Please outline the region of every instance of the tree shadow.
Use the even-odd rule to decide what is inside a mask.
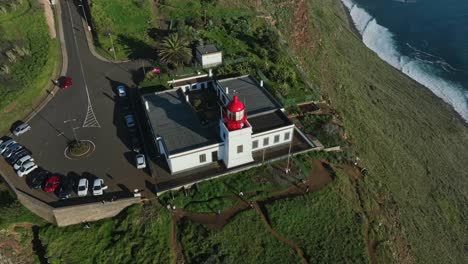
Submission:
[[[154,60],[157,59],[157,53],[155,47],[152,46],[138,39],[128,36],[122,35],[118,35],[117,40],[120,44],[124,46],[124,50],[127,55],[127,58],[131,60],[146,59],[150,59]]]

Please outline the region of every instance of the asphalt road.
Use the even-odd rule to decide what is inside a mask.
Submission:
[[[67,89],[59,90],[51,101],[29,122],[33,130],[15,139],[31,150],[38,165],[51,172],[66,176],[71,175],[83,175],[89,178],[98,177],[102,178],[109,187],[109,192],[125,190],[141,189],[146,188],[153,180],[147,171],[136,169],[134,163],[134,155],[129,149],[129,137],[123,118],[125,114],[115,88],[119,84],[124,84],[130,92],[135,88],[131,72],[138,71],[138,66],[134,62],[115,64],[102,61],[94,57],[89,50],[81,18],[82,9],[75,2],[62,0],[61,4],[63,25],[68,56],[68,69],[67,76],[73,77],[73,86]],[[86,158],[78,159],[69,159],[64,154],[68,141],[74,139],[73,128],[79,140],[90,140],[95,146],[95,151]],[[66,123],[67,120],[76,120]]]

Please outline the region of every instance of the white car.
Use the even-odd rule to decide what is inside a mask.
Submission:
[[[125,118],[126,125],[129,129],[130,128],[135,126],[135,121],[133,115],[126,115]]]
[[[117,88],[118,93],[119,97],[125,97],[126,95],[126,93],[125,86],[121,85],[120,84]]]
[[[5,141],[0,144],[0,154],[3,154],[8,148],[10,146],[16,143],[16,141],[12,139],[10,139]]]
[[[103,195],[103,191],[107,189],[109,187],[105,185],[103,180],[104,179],[98,178],[94,180],[93,187],[93,195],[96,196]]]
[[[30,125],[26,123],[22,123],[22,124],[18,126],[13,130],[13,134],[16,136],[18,136],[25,133],[26,132],[30,130],[31,130],[31,126]]]
[[[27,155],[23,157],[18,160],[13,166],[15,170],[21,169],[20,168],[24,165],[22,164],[26,164],[26,162],[30,161],[34,161],[34,159],[29,155]]]
[[[85,178],[81,178],[79,181],[78,185],[78,189],[77,193],[79,197],[86,196],[88,192],[88,180]]]
[[[145,155],[143,154],[137,154],[135,159],[136,161],[136,165],[137,169],[142,169],[146,167]]]
[[[28,175],[31,172],[38,168],[38,166],[32,161],[28,161],[21,167],[17,170],[17,174],[20,178],[21,177]]]

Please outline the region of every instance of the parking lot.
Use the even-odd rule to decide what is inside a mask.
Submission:
[[[52,100],[28,122],[32,129],[19,136],[12,136],[13,139],[30,151],[35,163],[43,170],[60,177],[61,181],[69,179],[74,185],[70,200],[87,200],[83,198],[77,199],[76,186],[80,178],[87,178],[91,185],[95,178],[101,178],[108,187],[103,198],[113,194],[131,193],[134,189],[144,189],[143,195],[148,196],[153,195],[148,187],[154,186],[155,180],[151,177],[149,168],[137,169],[135,163],[135,154],[132,150],[138,146],[144,154],[145,148],[141,135],[139,115],[135,115],[136,125],[130,129],[126,127],[124,115],[135,114],[135,105],[138,101],[134,79],[141,64],[131,63],[115,64],[98,60],[90,53],[83,30],[81,30],[81,20],[78,7],[70,3],[70,9],[63,3],[62,8],[62,17],[65,35],[64,35],[68,56],[68,70],[66,75],[73,78],[73,85],[65,89],[59,89]],[[56,192],[47,193],[40,189],[30,188],[26,182],[29,177],[18,177],[13,169],[2,158],[0,162],[1,170],[17,188],[47,203],[59,201]],[[92,144],[92,150],[83,156],[75,157],[68,155],[66,151],[69,142],[75,138]],[[127,95],[120,98],[117,89],[118,85],[125,85]],[[93,196],[89,190],[87,197]]]

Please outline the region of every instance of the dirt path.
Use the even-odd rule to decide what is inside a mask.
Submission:
[[[240,212],[254,208],[261,218],[269,232],[278,239],[294,250],[296,254],[300,257],[302,263],[308,263],[307,259],[304,252],[296,242],[285,237],[280,234],[272,227],[267,214],[262,208],[265,205],[281,199],[303,195],[308,192],[316,191],[324,187],[332,181],[332,174],[327,163],[322,160],[312,160],[313,168],[306,179],[302,183],[294,185],[284,190],[273,193],[271,197],[250,201],[242,197],[238,197],[239,201],[236,205],[217,214],[207,213],[199,213],[186,211],[182,209],[173,210],[171,233],[171,248],[176,258],[176,263],[186,263],[182,247],[178,241],[177,230],[177,223],[184,218],[203,225],[212,230],[220,230],[235,216]],[[246,193],[245,197],[251,196]]]
[[[178,242],[177,227],[178,219],[176,215],[172,215],[171,226],[170,247],[172,251],[175,258],[175,263],[180,264],[186,263],[185,256],[184,256],[182,248],[179,241]]]
[[[280,234],[272,227],[268,217],[264,209],[266,209],[264,207],[257,202],[253,202],[253,206],[256,211],[261,217],[261,218],[267,229],[270,233],[282,242],[284,243],[296,252],[296,253],[301,259],[301,263],[308,263],[307,259],[303,251],[297,243],[289,239],[288,239]]]

